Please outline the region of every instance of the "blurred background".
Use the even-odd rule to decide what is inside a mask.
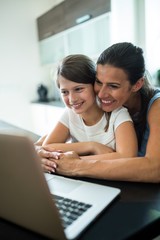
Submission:
[[[159,13],[160,5],[160,0],[102,0],[98,1],[92,0],[26,0],[0,0],[0,119],[15,125],[34,132],[40,135],[47,133],[54,125],[63,112],[64,106],[60,98],[58,90],[54,82],[55,73],[58,62],[65,56],[72,53],[82,53],[87,55],[96,61],[97,58],[102,51],[113,43],[125,41],[129,41],[143,48],[146,61],[146,66],[152,77],[152,82],[155,86],[159,85],[157,78],[157,73],[160,68],[160,62],[159,58],[160,52],[160,17]],[[47,91],[46,99],[39,99],[38,88],[43,85]]]

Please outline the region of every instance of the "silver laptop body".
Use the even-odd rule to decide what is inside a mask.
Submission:
[[[50,174],[44,174],[40,164],[40,160],[35,151],[34,146],[31,140],[24,136],[20,136],[5,134],[0,134],[0,190],[1,194],[0,201],[0,217],[33,231],[53,239],[76,239],[79,235],[120,193],[120,189],[100,185],[72,179]],[[71,224],[68,227],[64,228],[62,222],[62,217],[57,207],[54,195],[70,199],[71,198],[74,202],[77,201],[90,205],[89,209]]]

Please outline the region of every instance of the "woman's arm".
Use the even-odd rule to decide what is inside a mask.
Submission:
[[[146,151],[146,155],[143,157],[135,157],[125,158],[110,160],[106,161],[106,155],[90,156],[90,161],[86,161],[86,157],[82,157],[81,159],[74,157],[74,159],[63,156],[63,158],[55,161],[57,165],[56,172],[64,175],[89,177],[96,178],[112,180],[128,181],[145,182],[160,183],[160,146],[159,148],[160,140],[160,100],[156,100],[152,105],[149,111],[148,118],[148,122],[150,130],[150,134],[148,140]],[[109,156],[113,155],[111,153]]]

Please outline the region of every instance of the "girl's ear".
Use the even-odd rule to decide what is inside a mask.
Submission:
[[[132,87],[132,91],[135,92],[136,92],[140,89],[141,89],[144,83],[144,78],[143,77],[139,79]]]

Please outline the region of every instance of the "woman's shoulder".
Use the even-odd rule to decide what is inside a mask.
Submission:
[[[160,99],[160,89],[155,89],[154,93],[152,97],[149,102],[148,107],[148,112],[154,102],[156,101],[154,100]],[[159,102],[159,101],[158,100],[158,102]]]

